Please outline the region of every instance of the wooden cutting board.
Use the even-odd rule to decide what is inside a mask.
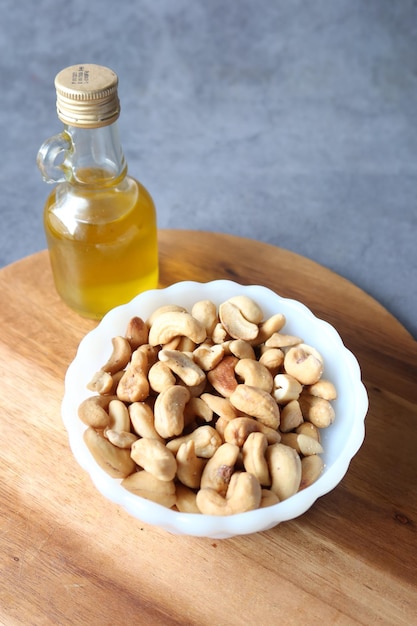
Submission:
[[[304,516],[263,533],[223,540],[175,536],[132,519],[124,510],[102,498],[72,456],[60,415],[64,376],[82,337],[96,325],[68,310],[55,294],[46,251],[27,258],[0,270],[0,430],[1,452],[0,477],[0,623],[6,625],[122,625],[126,624],[220,626],[236,625],[347,624],[410,626],[417,623],[417,346],[412,337],[381,305],[343,278],[301,256],[256,241],[212,233],[166,230],[160,232],[161,287],[182,280],[208,281],[224,277],[244,284],[261,283],[282,295],[303,301],[315,314],[333,324],[359,361],[370,400],[365,441],[340,485],[318,501]]]

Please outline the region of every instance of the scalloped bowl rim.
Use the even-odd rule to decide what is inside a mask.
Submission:
[[[81,339],[75,358],[68,368],[65,378],[65,391],[62,403],[62,419],[68,434],[70,447],[77,462],[88,473],[99,492],[109,500],[121,506],[134,517],[148,524],[157,526],[171,533],[220,539],[266,530],[305,513],[317,499],[332,490],[344,477],[351,461],[363,443],[365,435],[365,419],[368,408],[368,396],[361,379],[361,372],[357,359],[345,346],[336,329],[327,322],[317,317],[301,302],[281,296],[266,287],[258,285],[242,285],[229,280],[215,280],[210,282],[182,281],[163,288],[143,292],[127,303],[110,310],[95,328]],[[286,317],[285,332],[302,337],[305,342],[317,348],[324,358],[325,368],[323,376],[333,381],[338,391],[338,398],[334,402],[336,417],[334,424],[321,431],[324,450],[325,471],[314,484],[276,505],[230,516],[212,516],[177,512],[132,494],[120,486],[121,481],[111,477],[98,466],[85,444],[82,436],[85,428],[77,416],[78,404],[91,393],[85,387],[93,375],[107,359],[111,351],[111,338],[118,334],[124,334],[129,319],[135,315],[146,318],[160,305],[170,303],[191,307],[194,302],[203,299],[210,299],[218,304],[233,295],[244,294],[256,300],[264,310],[265,317],[281,311]],[[327,446],[330,439],[333,446]]]

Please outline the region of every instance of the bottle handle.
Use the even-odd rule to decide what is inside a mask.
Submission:
[[[72,143],[70,137],[67,132],[63,132],[53,136],[45,141],[39,149],[37,157],[37,164],[41,172],[44,181],[48,183],[55,183],[64,182],[68,178],[67,174],[69,170],[67,158],[72,148]]]

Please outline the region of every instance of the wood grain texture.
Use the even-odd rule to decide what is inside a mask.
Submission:
[[[401,626],[417,623],[417,344],[404,328],[382,307],[357,287],[326,269],[296,254],[254,241],[212,233],[160,231],[161,287],[182,280],[207,281],[225,277],[245,284],[260,283],[285,296],[301,300],[319,316],[333,324],[359,360],[370,400],[364,443],[340,485],[299,518],[263,533],[217,541],[172,535],[134,520],[123,510],[102,498],[72,456],[60,415],[65,373],[83,335],[97,324],[69,311],[55,294],[46,251],[18,262],[0,271],[0,356],[2,363],[0,382],[1,441],[0,488],[0,623],[8,626],[140,624],[182,625],[295,624],[377,624]]]

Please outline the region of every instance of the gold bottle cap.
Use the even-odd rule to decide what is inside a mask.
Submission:
[[[59,72],[55,79],[55,85],[57,97],[57,113],[60,120],[65,124],[78,127],[89,128],[96,128],[108,125],[116,121],[120,113],[120,106],[117,89],[118,85],[118,77],[113,71],[106,67],[92,64],[83,64],[68,67]]]

